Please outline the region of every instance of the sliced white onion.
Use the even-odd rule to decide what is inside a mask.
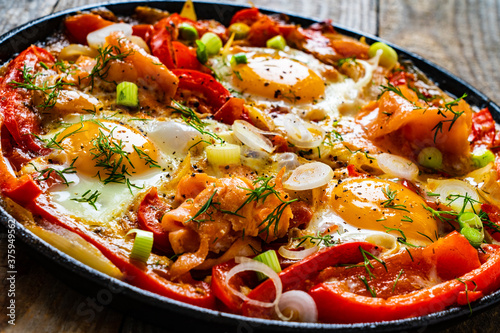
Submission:
[[[261,133],[262,131],[249,123],[243,120],[237,120],[233,123],[232,127],[234,135],[243,143],[253,149],[262,150],[271,153],[274,149],[272,142],[268,139]]]
[[[304,164],[295,169],[287,180],[283,183],[283,187],[290,190],[299,191],[304,190],[308,190],[320,187],[327,184],[333,177],[334,173],[331,167],[324,163],[320,162],[313,162],[311,163]]]
[[[261,307],[266,307],[268,308],[274,306],[276,307],[277,312],[279,312],[278,306],[277,306],[282,294],[282,283],[277,273],[271,268],[265,264],[261,262],[244,257],[235,257],[235,262],[240,264],[235,266],[227,273],[226,277],[225,282],[227,286],[232,292],[243,300],[251,305]],[[272,302],[263,302],[252,299],[248,297],[239,291],[232,288],[229,282],[233,276],[239,273],[245,271],[251,271],[260,272],[264,274],[273,281],[276,291],[276,299]]]
[[[381,169],[390,176],[412,180],[416,179],[419,173],[418,166],[410,160],[396,155],[386,153],[382,153],[377,156],[377,161],[380,168]]]
[[[301,322],[317,322],[318,313],[316,304],[313,298],[307,293],[303,291],[299,290],[293,290],[283,293],[278,305],[281,312],[287,309],[292,311],[292,318],[294,314],[298,315],[298,320]],[[284,317],[283,320],[288,320],[291,318]]]
[[[288,114],[282,117],[282,124],[285,129],[288,141],[294,145],[299,148],[313,148],[317,147],[324,141],[325,137],[325,131],[320,127],[310,123],[304,121],[298,117],[292,114]]]
[[[471,201],[467,203],[464,211],[473,212],[479,212],[481,203],[479,196],[475,188],[466,182],[456,179],[449,179],[443,180],[429,179],[428,182],[430,189],[433,193],[439,194],[439,200],[443,203],[447,205],[456,212],[461,212],[464,204],[465,196],[469,197]],[[449,198],[450,195],[458,195],[458,197],[453,197]]]
[[[105,39],[107,37],[113,32],[118,31],[122,32],[126,37],[130,37],[132,34],[132,25],[125,23],[116,23],[97,30],[92,32],[87,35],[87,42],[90,47],[97,49],[104,46],[106,42]]]
[[[277,163],[277,170],[281,170],[284,166],[285,167],[287,171],[292,171],[301,165],[296,154],[292,153],[278,153],[274,155]]]
[[[318,246],[314,246],[303,250],[293,251],[286,249],[285,246],[281,246],[278,251],[281,256],[287,259],[297,260],[301,260],[313,254],[319,250]]]
[[[64,60],[74,61],[75,60],[81,55],[90,57],[95,58],[98,54],[98,52],[94,49],[90,48],[90,47],[78,44],[70,44],[62,49],[59,55],[59,59]]]
[[[376,68],[378,64],[378,59],[376,55],[373,59],[377,58],[376,60],[376,64],[374,65],[366,61],[362,60],[356,60],[357,63],[363,66],[364,70],[364,76],[357,81],[355,85],[356,88],[358,89],[362,88],[371,82],[374,70]]]

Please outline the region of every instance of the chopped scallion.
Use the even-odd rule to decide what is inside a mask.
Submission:
[[[233,55],[231,59],[231,64],[245,64],[248,62],[247,57],[245,53],[240,53]]]
[[[198,33],[196,29],[191,25],[187,23],[181,23],[179,26],[179,33],[182,39],[189,41],[193,41],[199,38]]]
[[[247,24],[243,23],[234,23],[229,26],[229,30],[231,34],[234,33],[235,35],[235,39],[240,40],[238,39],[243,39],[247,37],[250,31],[250,27]]]
[[[207,160],[211,164],[217,166],[221,166],[235,164],[240,164],[240,160],[241,148],[239,145],[225,143],[223,144],[211,145],[206,147]]]
[[[151,252],[153,245],[154,238],[152,232],[138,229],[132,229],[126,233],[127,237],[129,234],[136,233],[133,246],[130,255],[131,259],[139,260],[145,262],[147,262]]]
[[[460,214],[458,218],[458,222],[461,228],[468,227],[479,229],[483,228],[482,227],[482,222],[478,215],[474,213],[470,212],[465,212],[461,214]]]
[[[131,82],[122,82],[117,85],[116,92],[117,90],[116,104],[131,107],[138,107],[138,88],[136,84]]]
[[[495,160],[495,156],[493,152],[487,149],[479,149],[481,150],[477,150],[472,153],[471,158],[473,163],[476,167],[481,168],[487,165]]]
[[[287,46],[286,41],[283,36],[279,35],[278,35],[274,37],[268,40],[267,39],[266,46],[269,48],[273,48],[278,50],[282,50]]]
[[[196,40],[197,49],[196,51],[197,59],[201,62],[199,63],[205,64],[208,60],[208,56],[205,44],[201,41],[200,40]]]
[[[223,45],[222,41],[219,36],[211,32],[206,32],[201,38],[201,42],[203,42],[206,47],[206,51],[209,56],[215,55],[218,54]]]
[[[380,57],[379,64],[391,70],[397,63],[398,61],[398,56],[395,50],[391,47],[384,43],[380,42],[376,42],[369,47],[368,54],[370,57],[374,57],[377,53],[378,49],[382,51],[382,55]]]
[[[471,245],[475,247],[479,247],[483,241],[484,237],[484,235],[480,230],[469,227],[465,227],[461,229],[461,234],[468,240]]]
[[[427,147],[423,149],[419,152],[418,159],[419,164],[425,167],[431,168],[433,169],[437,169],[441,168],[442,164],[442,154],[438,148],[434,147]]]
[[[269,250],[265,252],[264,252],[253,258],[253,259],[263,263],[270,267],[271,268],[277,273],[281,272],[281,268],[276,252],[273,250]],[[259,280],[263,280],[267,278],[268,277],[264,274],[259,272],[257,272],[257,276]]]

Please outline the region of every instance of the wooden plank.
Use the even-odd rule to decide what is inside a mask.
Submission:
[[[372,34],[376,34],[376,0],[360,0],[354,1],[346,0],[334,1],[288,0],[276,0],[272,1],[266,0],[255,0],[251,2],[256,6],[281,12],[295,13],[300,16],[317,18],[322,20],[327,19],[332,19],[334,23],[350,28],[366,32]],[[57,11],[83,5],[102,2],[98,0],[70,0],[66,1],[59,1],[53,10]],[[225,3],[230,3],[248,5],[248,0],[226,0]],[[215,2],[212,0],[202,0],[199,2]]]
[[[500,57],[498,52],[500,43],[500,5],[499,1],[490,0],[444,1],[380,0],[380,37],[385,39],[420,55],[432,61],[468,82],[484,93],[496,103],[500,103],[500,97],[497,93],[500,89]]]
[[[37,0],[27,1],[21,0],[23,1],[0,1],[0,11],[1,15],[0,26],[0,35],[18,26],[37,18],[50,14],[58,0]]]

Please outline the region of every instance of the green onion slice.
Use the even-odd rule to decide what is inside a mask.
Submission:
[[[247,57],[245,53],[240,53],[233,55],[231,59],[231,64],[245,64],[248,62]]]
[[[200,40],[196,40],[197,48],[196,53],[197,57],[200,62],[200,63],[205,64],[208,60],[208,56],[205,44],[201,41]]]
[[[253,258],[253,259],[263,263],[270,267],[271,268],[277,273],[281,272],[281,268],[276,252],[273,250],[269,250],[265,252],[264,252]],[[257,272],[257,276],[259,280],[260,281],[265,279],[268,277],[264,274],[259,272]]]
[[[377,53],[381,49],[382,53],[379,60],[379,64],[391,70],[397,64],[398,60],[398,56],[396,52],[393,48],[386,44],[381,42],[377,42],[369,46],[368,54],[372,59]]]
[[[476,247],[476,248],[480,246],[483,241],[484,237],[484,234],[480,231],[476,229],[468,227],[464,227],[463,229],[462,227],[461,233],[469,242],[472,246]]]
[[[229,28],[230,33],[234,33],[235,35],[235,39],[240,40],[238,39],[243,39],[247,37],[250,31],[250,27],[247,24],[243,23],[234,23],[230,25]]]
[[[201,42],[203,42],[206,47],[207,54],[210,56],[218,54],[223,45],[222,40],[216,34],[211,32],[206,32],[201,38]]]
[[[127,237],[129,234],[136,233],[135,237],[134,242],[130,256],[131,259],[139,260],[145,262],[147,262],[151,252],[153,245],[154,238],[152,232],[138,229],[132,229],[127,232]]]
[[[117,85],[117,91],[116,104],[131,107],[138,107],[138,88],[136,84],[131,82],[124,81]]]
[[[434,147],[427,147],[423,149],[419,152],[418,159],[419,164],[425,167],[431,168],[433,169],[437,169],[441,168],[442,164],[442,154],[438,148]]]
[[[470,212],[465,212],[461,214],[460,214],[458,218],[458,222],[461,228],[469,227],[471,228],[482,229],[483,225],[481,220],[477,214]]]
[[[495,160],[495,156],[493,152],[487,149],[479,149],[481,150],[477,150],[472,153],[471,158],[473,163],[476,167],[481,168],[487,165]]]
[[[193,41],[197,39],[198,39],[198,31],[191,25],[187,23],[181,23],[179,26],[179,33],[182,39],[189,41]]]
[[[287,46],[286,41],[283,36],[279,35],[278,35],[274,37],[268,40],[267,39],[266,46],[269,48],[273,48],[278,50],[282,50]]]

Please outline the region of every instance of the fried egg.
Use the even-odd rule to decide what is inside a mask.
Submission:
[[[424,201],[418,194],[399,184],[391,181],[373,178],[352,178],[341,181],[333,182],[327,187],[325,205],[315,215],[308,228],[310,234],[335,232],[334,236],[338,239],[349,240],[347,239],[366,240],[368,236],[380,235],[384,233],[392,235],[403,245],[425,246],[437,239],[438,231],[438,226],[431,213],[424,208]]]
[[[307,120],[315,120],[338,117],[341,106],[354,103],[359,96],[360,90],[369,83],[375,66],[365,61],[357,60],[364,68],[365,76],[357,81],[339,74],[332,66],[324,64],[311,55],[288,47],[283,51],[263,48],[233,47],[229,54],[211,58],[211,65],[223,85],[236,95],[241,94],[250,105],[266,109],[280,107],[286,107],[293,113]],[[240,64],[231,64],[231,57],[238,52],[246,55],[247,62]]]
[[[163,182],[168,181],[186,155],[189,148],[201,140],[200,133],[184,123],[173,120],[164,121],[157,119],[139,119],[123,115],[106,117],[67,117],[64,122],[65,126],[53,130],[43,137],[54,148],[54,152],[43,159],[37,161],[37,170],[52,169],[64,177],[65,181],[49,188],[49,193],[55,205],[64,212],[89,224],[99,225],[108,223],[121,214],[130,204],[137,193],[152,186],[158,186]]]

